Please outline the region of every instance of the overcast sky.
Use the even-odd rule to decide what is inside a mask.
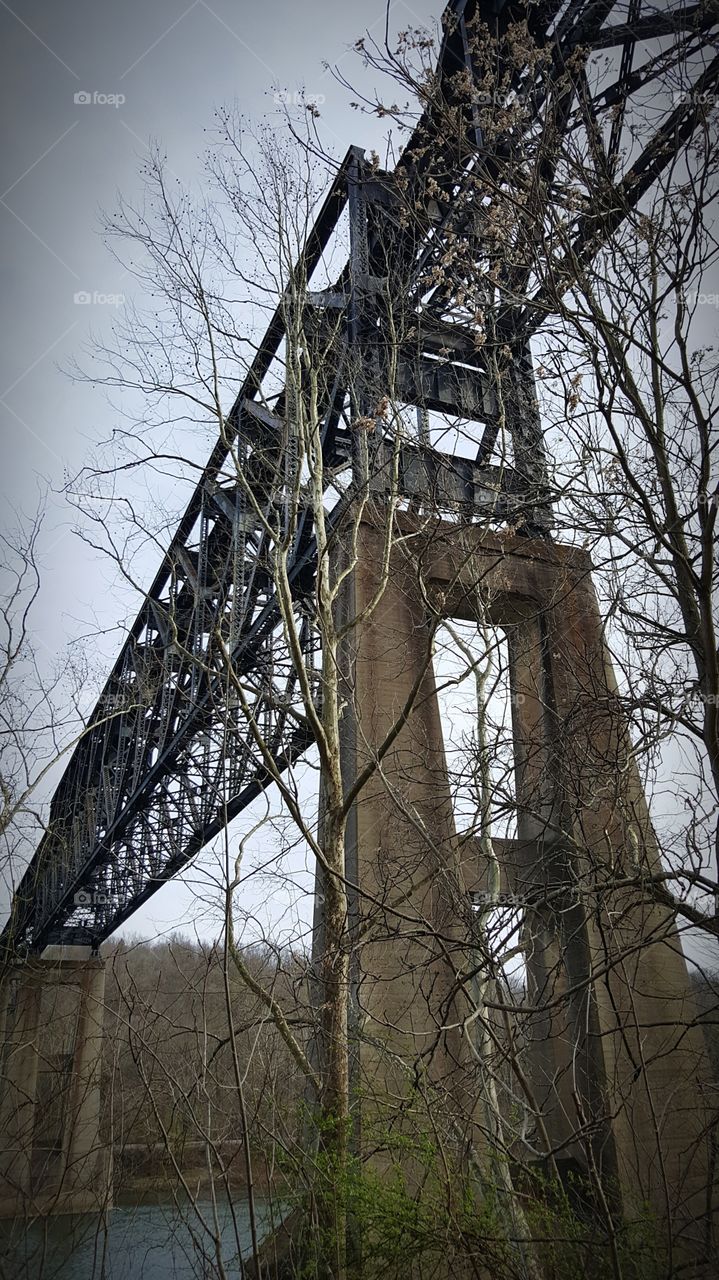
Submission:
[[[362,6],[330,0],[248,2],[244,0],[152,0],[128,0],[120,5],[104,0],[28,0],[14,7],[0,0],[0,39],[5,56],[2,96],[3,159],[1,204],[4,337],[0,358],[3,445],[0,484],[5,502],[27,512],[34,508],[38,482],[60,488],[65,472],[80,467],[91,443],[112,431],[112,416],[102,396],[72,382],[57,369],[79,353],[91,330],[102,333],[114,307],[106,298],[127,292],[131,285],[99,238],[99,209],[112,209],[118,190],[131,199],[139,190],[138,172],[150,139],[158,139],[166,150],[171,171],[187,182],[202,180],[201,157],[216,106],[237,99],[243,111],[258,118],[269,113],[281,123],[272,95],[276,89],[322,95],[322,126],[326,140],[341,156],[350,142],[375,146],[378,128],[349,109],[348,96],[322,67],[324,61],[361,71],[351,45],[367,26],[381,34],[385,0],[366,0]],[[46,609],[55,626],[62,604],[70,605],[62,572],[47,586]],[[394,21],[406,25],[432,17],[433,9],[393,0]],[[95,575],[72,574],[78,616],[96,588]],[[51,565],[77,565],[82,550],[64,534]],[[53,504],[54,538],[63,535],[64,512]],[[51,645],[57,637],[50,626],[42,638]]]

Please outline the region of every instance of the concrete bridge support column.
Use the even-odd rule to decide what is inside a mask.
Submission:
[[[713,1081],[674,913],[661,896],[663,869],[622,704],[608,658],[587,555],[578,550],[527,539],[497,538],[476,527],[446,524],[425,532],[407,517],[380,600],[373,609],[382,565],[382,530],[363,522],[356,541],[357,564],[346,593],[344,621],[361,618],[343,653],[346,694],[344,758],[348,785],[379,750],[383,760],[355,802],[348,831],[348,880],[353,884],[358,1100],[363,1146],[377,1167],[382,1115],[401,1110],[403,1139],[412,1114],[443,1115],[447,1132],[482,1146],[477,1068],[468,1049],[471,1006],[459,975],[468,970],[468,892],[472,879],[481,884],[481,869],[455,831],[429,643],[431,613],[476,622],[480,594],[484,613],[509,635],[514,703],[513,729],[517,786],[517,840],[505,842],[504,883],[523,903],[528,996],[526,1064],[551,1150],[559,1162],[577,1163],[593,1186],[598,1171],[617,1220],[638,1221],[688,1265],[701,1265],[711,1215],[709,1182]]]
[[[600,1121],[593,1141],[596,1163],[613,1166],[626,1220],[650,1217],[658,1234],[673,1242],[675,1264],[702,1256],[716,1212],[716,1192],[711,1189],[711,1148],[716,1099],[707,1047],[697,1016],[675,914],[661,895],[665,873],[608,651],[596,598],[588,575],[577,573],[567,583],[571,590],[547,599],[545,651],[550,674],[554,748],[552,766],[566,843],[565,864],[571,876],[564,912],[565,969],[570,990],[576,993],[572,1041],[580,1064],[573,1093],[583,1099],[585,1124]]]
[[[537,1010],[529,1025],[528,1066],[549,1138],[558,1154],[602,1173],[612,1206],[628,1222],[638,1222],[672,1252],[672,1264],[695,1266],[706,1251],[713,1212],[711,1145],[716,1109],[713,1073],[690,986],[675,913],[662,893],[665,869],[652,825],[621,696],[617,688],[586,554],[570,547],[492,537],[479,530],[447,530],[433,542],[434,559],[428,570],[450,615],[472,619],[472,587],[478,583],[494,624],[507,628],[511,656],[518,840],[508,851],[507,882],[524,903],[524,937],[529,1001]]]
[[[9,974],[2,993],[2,1037],[0,1053],[0,1216],[28,1216],[56,1212],[89,1212],[110,1204],[110,1163],[108,1149],[101,1135],[101,1105],[100,1098],[105,964],[85,947],[50,947],[39,958],[33,957]]]

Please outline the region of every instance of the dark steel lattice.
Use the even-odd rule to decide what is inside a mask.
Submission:
[[[268,772],[222,661],[218,638],[230,654],[273,760],[281,769],[306,749],[312,738],[297,709],[296,671],[283,646],[269,557],[271,540],[254,513],[233,467],[240,465],[269,521],[283,521],[283,476],[291,464],[291,416],[283,398],[262,391],[285,334],[279,305],[228,418],[233,438],[219,440],[54,798],[46,833],[16,893],[13,916],[4,938],[37,949],[52,941],[99,943],[184,865],[267,785]],[[354,147],[345,157],[306,243],[295,281],[310,280],[347,204],[350,224],[350,260],[333,289],[307,295],[320,332],[330,316],[337,336],[324,355],[322,445],[326,471],[354,468],[354,485],[367,482],[380,495],[386,483],[392,442],[377,432],[370,447],[369,480],[350,423],[371,410],[383,377],[382,281],[401,281],[403,306],[417,312],[416,335],[399,351],[398,382],[403,402],[481,424],[475,460],[432,449],[423,430],[400,446],[398,479],[408,501],[495,521],[513,519],[535,533],[547,533],[549,501],[528,342],[550,304],[530,261],[516,263],[496,304],[496,332],[515,352],[512,418],[513,468],[492,466],[498,430],[493,388],[469,328],[451,320],[447,288],[426,288],[427,273],[444,252],[449,232],[466,231],[471,211],[460,197],[470,175],[485,172],[511,183],[514,138],[484,139],[478,110],[464,107],[465,137],[446,141],[428,108],[393,175],[376,171]],[[457,70],[474,73],[468,30],[477,16],[500,38],[510,23],[526,18],[533,40],[552,55],[541,71],[514,68],[508,92],[527,95],[533,106],[524,133],[541,129],[546,110],[565,132],[592,129],[601,164],[616,193],[612,214],[584,210],[571,228],[573,251],[579,261],[590,259],[692,135],[700,118],[702,97],[719,77],[719,58],[707,63],[643,148],[631,150],[629,166],[618,174],[623,125],[632,97],[654,75],[651,61],[640,62],[642,41],[667,37],[677,67],[708,48],[715,17],[712,4],[665,5],[658,12],[635,0],[546,0],[525,5],[493,0],[452,0],[446,11],[438,71],[445,98],[452,101]],[[304,506],[293,543],[290,578],[308,670],[318,642],[310,621],[315,551],[312,510]],[[424,200],[425,219],[403,229],[394,216],[399,171],[420,207],[428,172],[453,196],[441,209]],[[612,50],[618,71],[592,90],[586,69],[593,55]],[[576,50],[584,50],[583,62],[567,89],[566,64]],[[336,501],[329,518],[336,522],[352,488]],[[543,174],[549,201],[555,174]],[[537,211],[537,251],[543,227]]]

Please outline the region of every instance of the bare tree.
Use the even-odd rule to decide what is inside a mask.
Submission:
[[[171,706],[159,700],[160,667],[135,668],[142,715],[163,740],[178,704],[196,708],[201,679],[209,692],[206,733],[219,746],[202,784],[226,821],[237,793],[232,758],[252,763],[246,776],[274,788],[297,845],[314,860],[320,910],[310,947],[283,963],[257,964],[241,928],[252,829],[224,834],[218,856],[223,941],[215,953],[179,970],[189,1002],[178,1021],[127,972],[115,1015],[130,1048],[141,1113],[188,1191],[177,1135],[200,1143],[218,1186],[231,1187],[216,1121],[219,1097],[231,1092],[250,1204],[252,1251],[259,1270],[259,1235],[252,1190],[257,1159],[283,1163],[286,1191],[302,1202],[304,1260],[343,1280],[371,1246],[385,1268],[432,1266],[440,1252],[471,1273],[534,1277],[555,1266],[562,1232],[571,1235],[570,1263],[619,1277],[638,1272],[651,1248],[623,1223],[596,1155],[613,1120],[573,1084],[576,1023],[594,1016],[598,983],[613,994],[642,951],[675,938],[675,917],[715,936],[716,919],[696,895],[718,889],[707,851],[717,843],[719,672],[712,610],[715,588],[714,353],[694,348],[690,295],[716,254],[708,213],[718,146],[709,123],[638,205],[613,169],[588,105],[585,56],[560,69],[517,23],[499,51],[479,25],[471,32],[474,78],[457,73],[451,96],[431,69],[435,52],[427,33],[406,31],[395,50],[360,42],[361,57],[411,96],[412,107],[365,100],[365,108],[415,128],[410,161],[393,176],[351,154],[342,171],[350,196],[350,232],[309,251],[319,190],[337,175],[322,154],[314,110],[286,144],[225,113],[209,167],[213,195],[199,208],[169,191],[161,157],[151,159],[143,208],[123,206],[107,227],[114,245],[159,300],[153,316],[131,315],[94,378],[126,395],[130,421],[107,464],[90,467],[77,486],[101,540],[128,581],[142,587],[133,539],[160,541],[171,513],[144,514],[133,493],[123,501],[132,536],[113,526],[120,475],[151,467],[163,502],[200,466],[199,423],[218,431],[221,455],[202,491],[233,526],[176,552],[156,631],[178,674]],[[557,760],[520,760],[522,698],[539,707],[543,697],[516,678],[534,630],[552,627],[559,600],[507,628],[511,662],[495,625],[502,581],[479,553],[502,525],[499,557],[529,535],[544,545],[553,520],[567,542],[591,551],[608,619],[604,635],[621,678],[618,690],[591,672],[601,709],[576,708],[587,742],[613,776],[610,794],[580,795],[585,808],[606,806],[623,837],[613,866],[575,835],[576,806],[547,804],[547,784]],[[406,370],[425,296],[435,300],[437,360],[453,327],[492,388],[497,466],[487,504],[467,517],[436,476],[408,490],[409,464],[440,453],[444,437],[477,448],[469,418],[409,409],[426,398]],[[578,884],[551,883],[542,902],[512,897],[500,852],[518,833],[505,821],[519,812],[553,849],[569,847]],[[460,713],[454,732],[465,761],[434,749],[436,685],[453,685],[474,682],[473,714]],[[381,188],[383,275],[369,257],[351,210],[365,183]],[[661,771],[692,747],[681,830],[661,813]],[[526,388],[533,334],[551,464],[522,437],[521,418],[539,412]],[[553,1065],[542,1086],[570,1099],[551,1131],[531,1066],[542,1038]],[[656,1063],[643,1056],[640,1016],[621,1028],[652,1112]],[[372,654],[401,691],[363,718]],[[479,163],[465,140],[468,109],[485,140],[502,143],[503,167]],[[538,102],[518,92],[512,73],[528,65],[547,82],[541,130],[534,127]],[[445,637],[461,667],[441,675],[442,626],[459,596],[474,625],[451,621]],[[577,1209],[558,1176],[567,1151],[585,1156]],[[357,812],[376,816],[377,848],[358,868]],[[236,658],[241,627],[268,609],[249,665]],[[506,708],[496,687],[512,666],[515,756],[507,756]],[[431,795],[411,791],[412,755],[434,760]],[[664,861],[659,863],[632,770],[648,785]],[[286,850],[265,807],[256,821],[284,875]],[[578,978],[568,968],[591,927],[601,942]],[[672,89],[680,60],[656,55],[657,95]],[[269,352],[245,319],[268,311],[277,342]],[[200,1066],[173,1062],[163,1042],[168,1025]],[[321,814],[296,760],[313,748]],[[275,1051],[299,1082],[284,1092],[269,1066]],[[449,579],[438,593],[432,558],[448,543]],[[557,742],[556,755],[571,774],[576,729]],[[244,400],[228,412],[226,387],[243,371]],[[382,849],[389,813],[408,846]],[[219,1275],[224,1264],[218,1223],[206,1222]],[[570,92],[585,129],[561,127]],[[478,865],[477,900],[469,902],[462,869]],[[452,812],[452,792],[469,779],[469,808]],[[690,1041],[696,1019],[688,1002],[676,1035]],[[544,1170],[560,1206],[538,1192],[535,1166]],[[402,684],[403,644],[411,651],[412,681]],[[454,1068],[437,1078],[439,1052]]]

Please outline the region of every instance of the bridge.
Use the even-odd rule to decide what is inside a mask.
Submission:
[[[588,580],[588,558],[554,540],[550,475],[534,382],[531,341],[555,306],[546,271],[537,270],[562,147],[573,134],[591,135],[607,196],[601,206],[578,207],[558,258],[564,290],[614,235],[693,136],[719,77],[719,58],[703,61],[688,90],[667,101],[651,136],[629,138],[633,106],[648,85],[647,42],[666,40],[665,65],[681,82],[718,21],[714,5],[676,3],[649,12],[640,0],[542,0],[526,5],[498,0],[451,0],[444,17],[436,89],[391,173],[352,146],[340,163],[287,286],[221,428],[217,443],[52,800],[46,832],[18,887],[1,943],[37,974],[41,955],[90,955],[314,743],[314,734],[299,706],[299,665],[286,657],[272,547],[289,530],[288,580],[305,669],[318,671],[320,640],[313,604],[317,582],[317,512],[305,495],[293,516],[297,476],[291,389],[278,390],[288,315],[300,292],[305,323],[323,354],[318,374],[322,474],[326,479],[325,519],[342,555],[342,530],[362,499],[379,509],[396,492],[408,532],[416,515],[434,513],[430,582],[452,617],[472,616],[461,553],[494,588],[494,624],[513,625],[512,679],[523,695],[513,723],[518,762],[518,837],[503,849],[504,883],[540,897],[548,882],[566,893],[569,855],[558,832],[567,828],[567,793],[547,795],[539,820],[527,797],[539,783],[535,755],[544,732],[544,772],[559,731],[545,725],[549,685],[579,774],[587,741],[563,717],[577,697],[565,666],[598,706],[607,691],[601,621]],[[473,230],[477,192],[485,189],[485,213],[498,189],[521,192],[520,157],[536,153],[541,128],[550,120],[559,140],[543,161],[533,251],[507,264],[487,296],[493,343],[478,345],[470,317],[458,317],[453,297],[458,281],[433,272],[457,238],[481,259],[492,251]],[[361,717],[383,723],[387,703],[417,682],[427,693],[408,740],[431,745],[409,786],[417,806],[422,788],[441,777],[439,713],[415,644],[422,606],[404,580],[401,597],[388,587],[380,626],[404,637],[403,660],[395,667],[380,647],[346,656],[353,675],[352,708],[344,720],[343,767],[348,778],[363,764],[356,734]],[[572,1097],[551,1100],[548,1082],[568,1076],[579,1053],[578,1088],[588,1110],[609,1086],[609,1059],[628,1032],[613,1022],[617,992],[597,995],[595,1027],[581,1029],[582,1005],[564,1012],[535,1052],[548,1130],[578,1158],[567,1129]],[[354,912],[362,916],[362,892],[377,884],[376,831],[400,857],[400,839],[380,796],[374,794],[355,810],[350,835]],[[687,983],[681,948],[663,916],[663,943],[634,974],[638,990],[655,983],[641,1017],[646,1037]],[[503,49],[492,92],[506,104],[531,103],[501,132],[486,128],[476,84],[478,19]],[[601,1122],[595,1144],[627,1195],[638,1171],[626,1127],[651,1125],[638,1111],[620,1123]],[[570,985],[581,982],[598,941],[589,905],[571,901],[572,930],[585,940],[571,959]],[[471,457],[435,443],[429,414],[470,422],[476,447]],[[586,797],[572,796],[588,842],[627,841],[610,813],[590,814]],[[377,586],[373,568],[354,566],[343,608],[358,617]],[[416,412],[416,430],[399,437],[388,425],[382,402],[391,381],[395,398]],[[636,767],[627,784],[650,863],[659,865]],[[422,1001],[381,947],[373,958],[385,984],[394,971],[398,1005]],[[524,20],[538,57],[512,61],[503,38],[513,23]],[[626,733],[615,718],[600,729],[607,771],[626,753]],[[349,228],[347,263],[329,286],[323,275],[324,254]],[[359,527],[364,566],[378,563],[377,529],[368,516]],[[678,1096],[670,1161],[678,1155],[693,1101]],[[628,916],[642,936],[656,927],[658,907],[634,903]],[[476,856],[463,870],[465,891],[480,891],[487,871]],[[705,1072],[701,1039],[688,1035],[681,1052]],[[511,354],[500,396],[491,355],[502,348]],[[411,901],[419,900],[417,869],[397,874]],[[535,979],[546,980],[549,944],[534,951]],[[451,816],[424,816],[446,845]],[[387,999],[364,973],[367,1009]],[[382,1071],[369,1049],[361,1052],[359,1070]],[[244,707],[227,678],[228,662],[245,691]],[[499,449],[502,422],[511,438],[511,463]],[[440,1070],[462,1059],[462,1051],[448,1046]],[[607,55],[612,74],[592,75],[597,58]],[[687,1178],[698,1195],[700,1157]],[[414,318],[394,342],[397,316]],[[320,876],[316,937],[323,933]],[[555,608],[559,586],[566,595],[563,618]],[[666,1066],[655,1087],[668,1097]],[[444,929],[448,906],[431,909]],[[632,1053],[618,1070],[624,1089]],[[455,978],[448,968],[441,981],[447,993]],[[546,668],[547,633],[555,659]]]
[[[264,567],[268,546],[233,475],[232,449],[247,468],[272,475],[282,463],[284,404],[263,389],[283,337],[283,307],[280,301],[181,522],[52,801],[46,835],[17,889],[11,927],[13,939],[34,951],[50,943],[99,945],[253,799],[267,783],[267,769],[249,744],[242,712],[226,706],[212,675],[211,636],[224,619],[233,660],[243,677],[261,671],[279,618],[272,581]],[[532,273],[526,263],[504,293],[523,299],[517,306],[500,300],[496,323],[499,342],[506,338],[517,352],[517,410],[509,419],[516,465],[491,469],[498,428],[491,381],[469,331],[445,321],[446,290],[438,288],[424,300],[413,349],[400,354],[400,385],[403,398],[424,408],[478,422],[476,460],[445,454],[421,441],[404,445],[398,474],[405,496],[465,510],[500,526],[530,506],[540,509],[539,524],[550,520],[528,343],[548,310],[541,287],[523,297]],[[439,224],[429,209],[426,227],[399,232],[390,217],[398,176],[370,171],[360,149],[349,149],[308,237],[296,278],[309,284],[346,204],[350,206],[352,255],[335,288],[316,300],[317,309],[341,307],[346,341],[324,373],[323,459],[327,476],[353,456],[346,406],[352,370],[362,362],[368,341],[373,283],[391,274],[407,283],[406,307],[412,306],[426,266],[440,255],[446,234],[468,217],[460,198],[463,180],[483,167],[511,183],[512,152],[502,155],[501,139],[484,148],[478,124],[469,117],[461,149],[440,136],[428,154],[424,145],[433,121],[422,119],[398,166],[419,196],[426,175],[445,175],[442,186],[454,196]],[[552,51],[552,73],[498,67],[496,81],[530,97],[538,117],[575,52],[620,51],[620,75],[590,100],[565,101],[561,112],[566,130],[586,128],[586,116],[612,119],[605,159],[610,172],[620,153],[623,117],[644,80],[635,53],[644,38],[670,33],[697,41],[712,27],[711,7],[696,4],[611,23],[614,3],[531,4],[526,12],[533,40]],[[702,114],[702,96],[715,83],[719,66],[715,59],[683,96],[621,177],[611,212],[592,210],[577,218],[570,249],[578,262],[598,250],[692,135]],[[292,687],[258,691],[257,709],[280,764],[307,747],[282,709],[292,698]],[[458,3],[448,6],[458,19],[445,33],[438,65],[447,98],[452,101],[452,76],[472,62],[466,29],[476,6]],[[290,575],[298,600],[311,591],[314,572],[312,512],[305,511],[297,535]],[[520,4],[479,5],[479,14],[498,35],[523,12]],[[683,41],[677,41],[677,63],[688,55]],[[260,501],[277,501],[270,482]]]

